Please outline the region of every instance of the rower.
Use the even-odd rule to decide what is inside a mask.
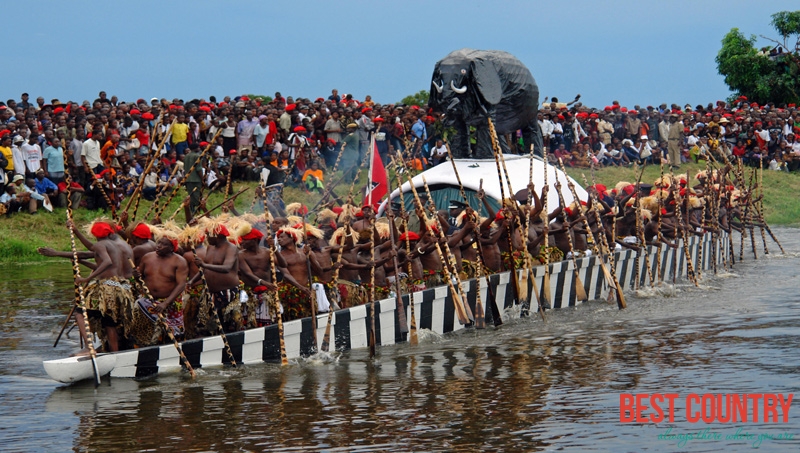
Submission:
[[[93,243],[84,236],[79,230],[75,229],[76,236],[94,253],[96,267],[88,277],[75,280],[79,284],[86,283],[85,296],[88,303],[87,314],[91,320],[98,321],[103,328],[105,339],[111,352],[120,351],[120,333],[118,328],[131,320],[127,318],[134,301],[130,281],[132,270],[129,261],[134,256],[131,247],[117,236],[115,228],[109,223],[104,221],[96,221],[90,225],[89,231],[98,241]],[[76,310],[75,314],[77,323],[83,335],[87,334],[84,330],[83,314]],[[68,228],[75,228],[72,224]]]
[[[144,307],[155,313],[164,313],[168,326],[172,329],[174,337],[183,336],[184,328],[181,296],[185,289],[188,273],[188,264],[182,256],[175,253],[178,249],[177,235],[172,239],[165,235],[158,240],[155,247],[155,251],[145,254],[137,268],[151,295],[156,300],[143,301]]]
[[[205,232],[209,246],[204,257],[194,256],[194,262],[204,275],[210,297],[213,303],[212,309],[216,310],[222,325],[223,330],[228,332],[238,330],[237,320],[230,316],[226,316],[226,308],[232,304],[239,304],[239,281],[238,272],[239,268],[238,253],[238,248],[226,239],[230,234],[226,226],[218,221],[208,221]]]

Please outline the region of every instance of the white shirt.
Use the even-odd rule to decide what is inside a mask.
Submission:
[[[25,161],[24,156],[22,152],[17,145],[13,145],[11,149],[12,151],[12,159],[14,164],[15,172],[22,174],[25,167]]]
[[[541,129],[543,137],[548,137],[552,135],[553,129],[553,124],[549,119],[545,119],[541,121],[538,121],[540,129]]]
[[[38,144],[33,144],[25,143],[20,147],[28,172],[34,173],[41,168],[42,153],[41,149]]]
[[[433,151],[436,157],[441,157],[445,156],[449,153],[447,153],[447,149],[445,145],[440,146],[442,147],[434,147]]]
[[[84,161],[89,167],[93,169],[98,166],[103,164],[100,153],[101,148],[99,142],[95,140],[90,138],[83,142],[81,151],[81,155],[84,159]]]

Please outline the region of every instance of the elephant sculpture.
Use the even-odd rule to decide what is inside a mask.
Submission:
[[[488,119],[492,118],[503,153],[510,151],[504,135],[522,129],[525,150],[533,144],[538,155],[542,151],[542,139],[537,120],[539,89],[531,73],[523,63],[507,52],[466,49],[455,50],[436,63],[432,77],[429,104],[433,111],[443,113],[445,126],[454,128],[456,132],[450,141],[453,158],[493,158],[493,152],[488,124]],[[476,142],[474,152],[470,153],[469,126],[474,126]]]

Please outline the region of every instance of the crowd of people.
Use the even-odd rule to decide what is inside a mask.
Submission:
[[[0,104],[0,190],[7,215],[19,211],[34,213],[42,206],[64,206],[68,191],[76,204],[92,209],[116,207],[143,181],[145,198],[151,199],[189,179],[211,190],[223,187],[229,179],[247,181],[264,179],[277,199],[284,184],[298,185],[308,191],[322,192],[327,174],[337,167],[353,177],[373,138],[385,164],[398,151],[403,151],[415,168],[424,169],[447,160],[445,144],[450,133],[442,124],[440,114],[415,105],[377,104],[368,95],[362,102],[335,90],[326,98],[286,98],[277,92],[270,101],[244,96],[190,100],[142,99],[127,103],[103,92],[93,102],[29,101],[28,93]],[[554,101],[543,104],[538,118],[544,144],[553,159],[561,158],[570,166],[626,166],[640,161],[667,162],[675,168],[690,160],[699,161],[723,153],[744,163],[776,170],[795,171],[800,167],[800,114],[795,105],[758,105],[741,96],[732,104],[722,101],[707,105],[624,107],[615,102],[601,109]],[[194,169],[195,175],[186,175],[185,158],[194,150],[209,157]],[[197,209],[199,191],[193,197],[192,210]],[[158,153],[154,164],[149,166],[149,157]],[[512,150],[522,152],[519,142]],[[69,189],[65,177],[71,175]]]
[[[452,199],[449,209],[438,211],[423,193],[413,210],[394,201],[379,220],[371,205],[361,207],[336,199],[318,209],[282,202],[282,189],[288,184],[319,192],[330,189],[329,173],[337,169],[348,182],[365,162],[372,142],[386,165],[398,151],[408,160],[395,163],[417,171],[446,162],[448,133],[439,114],[419,106],[379,105],[368,96],[361,102],[334,90],[326,99],[284,98],[279,92],[269,101],[245,96],[191,100],[139,99],[129,104],[101,91],[96,101],[82,103],[21,99],[0,104],[0,141],[3,193],[1,201],[7,215],[54,204],[110,210],[115,220],[95,220],[79,238],[87,249],[78,257],[92,272],[82,280],[89,305],[87,314],[111,351],[161,342],[160,330],[152,328],[152,317],[164,312],[177,337],[188,338],[243,329],[364,303],[398,292],[416,291],[461,278],[518,269],[571,257],[610,253],[624,247],[640,250],[644,244],[673,247],[688,236],[765,226],[756,187],[746,184],[746,165],[796,171],[800,148],[794,137],[800,122],[795,106],[759,106],[740,97],[734,105],[636,107],[629,110],[615,102],[601,110],[553,101],[542,106],[539,122],[548,156],[574,166],[629,165],[647,160],[666,163],[669,173],[652,182],[620,183],[611,190],[599,184],[588,188],[591,198],[544,209],[549,187],[526,189],[529,195],[502,201],[496,211],[479,190],[480,207]],[[220,190],[234,180],[260,181],[262,214],[239,213],[229,204],[225,214],[212,219],[200,211],[203,191]],[[122,200],[133,195],[150,199],[185,189],[186,227],[155,218],[129,224]],[[679,172],[682,162],[706,160],[708,169],[695,175]],[[72,252],[41,248],[40,254],[72,258]],[[513,153],[524,151],[511,140]]]

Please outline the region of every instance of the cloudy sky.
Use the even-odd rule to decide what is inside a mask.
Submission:
[[[722,37],[735,26],[745,34],[777,36],[769,23],[773,12],[798,9],[797,1],[658,1],[624,0],[608,2],[586,1],[369,1],[158,1],[116,2],[87,0],[79,2],[37,1],[3,2],[5,70],[0,85],[0,99],[18,98],[21,93],[63,100],[95,99],[100,89],[124,99],[159,97],[186,99],[272,93],[313,98],[328,95],[333,87],[361,99],[369,93],[378,102],[389,103],[429,86],[434,63],[452,51],[463,47],[506,50],[528,65],[540,87],[541,96],[571,99],[580,92],[584,104],[601,107],[617,99],[624,105],[672,103],[708,103],[730,95],[714,62]]]

